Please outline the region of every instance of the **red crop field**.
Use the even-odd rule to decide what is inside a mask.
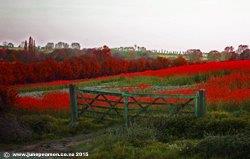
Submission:
[[[250,60],[241,60],[239,61],[234,61],[216,62],[212,62],[200,64],[187,65],[183,66],[175,67],[164,69],[148,71],[132,73],[124,74],[123,75],[127,77],[140,76],[152,76],[163,77],[175,75],[191,75],[196,74],[209,72],[224,71],[231,71],[244,72],[249,73],[250,71]]]
[[[223,103],[233,103],[237,106],[240,106],[241,103],[248,102],[250,98],[250,60],[244,60],[240,61],[216,62],[183,66],[153,71],[147,71],[138,73],[124,74],[120,76],[127,78],[132,78],[138,76],[156,76],[162,78],[169,76],[176,76],[176,75],[185,77],[186,76],[211,72],[229,71],[229,73],[225,75],[218,77],[213,77],[209,78],[206,82],[199,83],[194,86],[190,88],[161,91],[157,93],[164,94],[175,94],[179,93],[184,94],[192,94],[199,89],[205,89],[206,91],[207,101],[209,105],[217,105]],[[21,97],[18,99],[19,105],[21,108],[42,110],[47,109],[53,109],[57,110],[62,109],[68,109],[69,105],[69,97],[68,93],[64,92],[55,92],[53,93],[48,93],[41,97]],[[136,88],[142,90],[150,88],[150,85],[142,83]],[[122,91],[133,91],[134,87],[127,87],[122,89]],[[70,80],[64,83],[70,83]],[[151,100],[145,98],[146,101]]]
[[[219,77],[213,78],[206,83],[202,85],[202,84],[198,87],[204,87],[207,92],[208,96],[207,97],[209,102],[215,103],[222,102],[234,102],[239,103],[250,99],[250,74],[245,72],[236,72],[238,73],[233,73],[229,75],[227,75],[223,77]],[[249,68],[250,67],[246,68],[249,69]]]
[[[61,110],[63,109],[68,110],[69,108],[69,94],[64,92],[52,92],[54,93],[49,93],[41,97],[34,97],[30,96],[20,97],[17,99],[19,109],[20,108],[34,110],[48,110],[46,109],[53,110]]]

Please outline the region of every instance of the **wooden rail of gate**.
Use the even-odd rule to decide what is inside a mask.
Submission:
[[[71,118],[72,123],[76,122],[79,116],[86,114],[90,112],[95,113],[101,113],[103,119],[105,115],[109,114],[111,110],[115,111],[116,115],[120,116],[124,118],[125,126],[127,127],[129,123],[129,112],[133,109],[132,105],[137,105],[139,108],[136,114],[132,116],[135,117],[141,113],[147,111],[150,106],[157,105],[168,105],[168,101],[166,99],[172,98],[181,99],[188,99],[185,103],[180,104],[180,109],[185,107],[188,104],[193,101],[194,103],[194,115],[197,117],[201,117],[205,115],[206,111],[205,90],[201,89],[196,93],[192,95],[170,94],[155,94],[119,92],[103,90],[96,90],[85,88],[78,88],[74,85],[70,85],[69,88],[70,96]],[[154,99],[150,102],[146,102],[138,101],[136,98],[151,97],[149,98]],[[102,106],[93,104],[97,101],[104,102],[109,106]],[[96,108],[106,109],[106,111],[99,112],[95,111],[95,107]],[[113,96],[117,98],[116,100],[111,100],[106,96]],[[84,94],[92,94],[94,97],[84,97]],[[87,99],[90,102],[86,102]],[[163,102],[159,102],[160,99]],[[117,105],[123,105],[119,107]],[[99,98],[102,97],[102,99]]]

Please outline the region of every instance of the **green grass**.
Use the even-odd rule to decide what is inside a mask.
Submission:
[[[199,83],[205,82],[211,78],[215,77],[219,77],[230,74],[230,72],[228,71],[218,71],[220,72],[215,72],[203,73],[194,75],[184,76],[178,76],[178,75],[167,77],[159,78],[161,77],[147,76],[126,77],[111,77],[108,79],[94,79],[77,83],[75,83],[77,87],[96,86],[108,86],[112,87],[113,86],[136,86],[143,83],[143,84],[147,84],[155,86],[174,86],[193,85]],[[36,87],[31,87],[29,86],[20,88],[18,91],[21,93],[27,92],[38,91],[43,91],[58,90],[68,88],[68,85],[57,85],[47,86],[45,85],[41,87],[40,86]]]
[[[90,138],[84,140],[71,146],[72,152],[89,152],[89,158],[113,158],[144,159],[159,158],[180,159],[187,158],[191,159],[212,158],[229,158],[228,152],[237,152],[235,155],[231,153],[232,158],[244,158],[248,151],[247,150],[250,144],[249,135],[250,121],[249,114],[242,112],[210,111],[204,118],[197,118],[192,115],[152,115],[141,118],[137,118],[131,126],[127,129],[123,127],[123,119],[118,120],[114,120],[107,118],[99,122],[93,118],[89,118],[81,117],[78,121],[77,125],[73,127],[69,126],[70,121],[68,112],[55,112],[51,111],[39,112],[13,110],[6,114],[10,124],[15,118],[29,133],[28,138],[18,135],[18,131],[6,140],[1,140],[4,145],[0,145],[6,148],[10,147],[15,148],[17,144],[35,143],[41,140],[50,140],[59,139],[80,134],[93,134]],[[212,149],[208,146],[216,146],[216,149]],[[96,133],[101,131],[101,133]]]
[[[248,133],[249,133],[249,117],[237,117],[230,113],[226,112],[214,112],[203,118],[198,119],[191,116],[167,116],[149,117],[149,119],[138,120],[135,124],[127,129],[121,127],[108,129],[103,135],[94,138],[86,143],[84,142],[73,147],[73,151],[88,151],[91,158],[117,158],[140,159],[163,159],[167,158],[172,159],[181,159],[186,158],[191,159],[214,158],[212,159],[221,158],[244,158],[248,153],[248,149],[250,145]],[[213,149],[208,146],[216,146]]]
[[[24,86],[20,88],[18,88],[18,92],[21,93],[31,92],[36,91],[44,91],[59,90],[64,89],[68,87],[67,85],[63,85],[51,86],[45,86],[47,85],[41,87],[40,85],[39,87],[31,86],[33,87],[29,86]]]
[[[219,72],[212,72],[199,74],[186,76],[174,76],[159,78],[161,77],[149,76],[139,76],[128,78],[120,78],[112,80],[112,82],[107,82],[106,84],[109,86],[136,86],[143,83],[143,84],[147,84],[155,86],[174,86],[193,85],[199,83],[205,82],[211,78],[216,77],[220,77],[228,74],[231,72],[225,71],[221,71]]]
[[[239,104],[240,103],[226,102],[219,102],[211,104],[207,106],[210,111],[215,111],[222,110],[232,112],[250,112],[250,100],[245,100],[247,101],[243,101]]]
[[[36,91],[46,91],[59,90],[68,88],[68,85],[46,85],[46,83],[41,84],[43,85],[33,86],[29,86],[29,85],[21,87],[18,90],[19,93],[31,92]],[[79,83],[74,83],[75,85],[79,87],[92,86],[100,85],[108,83],[111,83],[115,81],[119,81],[121,77],[112,77],[108,79],[95,79],[87,81],[77,82]]]
[[[8,127],[10,129],[16,129],[14,134],[9,133],[7,139],[4,134],[0,136],[2,143],[9,144],[23,144],[27,142],[32,142],[42,140],[61,139],[59,138],[81,134],[87,134],[95,132],[98,130],[110,127],[111,125],[115,125],[120,122],[116,120],[110,120],[108,119],[103,122],[100,122],[93,118],[86,118],[80,117],[75,125],[71,127],[70,120],[70,116],[69,112],[65,111],[40,111],[38,112],[34,111],[20,110],[16,110],[12,109],[11,111],[7,112],[2,116],[3,120],[0,121],[0,126],[4,127]],[[22,132],[27,131],[28,137]],[[7,120],[9,122],[3,122]]]

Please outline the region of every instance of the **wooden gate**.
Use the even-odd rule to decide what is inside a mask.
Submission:
[[[70,93],[71,117],[72,123],[76,122],[79,116],[92,116],[97,117],[101,120],[108,116],[113,118],[116,117],[123,118],[125,123],[126,128],[128,126],[130,121],[134,119],[143,113],[156,112],[165,112],[176,113],[193,113],[197,117],[202,117],[206,113],[205,90],[200,90],[195,93],[191,95],[175,94],[138,93],[134,93],[114,91],[98,89],[88,88],[78,88],[71,84],[69,89]],[[191,110],[184,110],[189,106],[191,105]]]

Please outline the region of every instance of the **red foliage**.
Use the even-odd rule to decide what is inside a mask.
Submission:
[[[52,92],[54,93],[49,93],[41,97],[34,97],[30,96],[20,97],[17,99],[18,104],[18,108],[33,110],[45,110],[49,109],[52,110],[60,110],[64,109],[67,110],[69,109],[69,94],[65,92]]]
[[[221,77],[217,77],[210,80],[204,84],[203,85],[199,85],[198,87],[203,88],[207,91],[207,98],[210,103],[227,102],[241,103],[242,102],[248,100],[250,100],[250,72],[248,73],[235,73]],[[248,69],[250,68],[245,68]]]
[[[173,60],[173,66],[180,66],[188,64],[187,63],[186,59],[181,56],[177,57],[177,58]]]
[[[248,71],[250,72],[249,67],[250,69],[250,60],[238,60],[240,61],[236,61],[216,62],[212,62],[201,64],[186,65],[184,66],[175,67],[164,69],[151,71],[151,70],[143,72],[133,73],[125,74],[123,75],[129,77],[138,76],[152,76],[165,77],[175,75],[191,75],[201,73],[211,72],[220,71],[244,71],[242,72]]]
[[[110,50],[107,46],[102,49],[96,49],[90,50],[90,53],[81,54],[80,56],[76,56],[68,58],[59,59],[58,61],[53,58],[48,58],[45,60],[32,61],[32,60],[27,63],[16,61],[17,60],[0,61],[0,84],[7,85],[34,83],[42,82],[46,82],[60,80],[64,80],[83,79],[96,77],[101,76],[106,76],[118,74],[123,73],[143,71],[152,69],[152,70],[164,68],[176,65],[184,64],[186,61],[178,62],[172,62],[168,59],[160,58],[155,59],[145,58],[130,60],[121,59],[116,57],[111,56]],[[36,57],[36,53],[34,53],[34,57]],[[5,55],[0,55],[0,57]]]
[[[187,75],[201,73],[216,71],[221,71],[228,70],[232,72],[231,74],[220,77],[214,77],[210,79],[205,83],[199,84],[193,88],[177,89],[157,92],[163,94],[194,94],[197,90],[201,89],[205,89],[206,91],[207,100],[209,104],[215,104],[228,102],[233,103],[240,103],[246,101],[250,99],[250,60],[243,61],[217,62],[205,63],[207,64],[191,65],[172,68],[153,71],[144,71],[146,72],[127,74],[126,76],[146,75],[155,76],[159,76],[161,77],[175,75]],[[29,108],[54,109],[67,109],[69,105],[69,98],[67,93],[57,93],[53,94],[48,94],[41,98],[23,97],[19,99],[19,103],[21,107],[25,108]],[[137,88],[143,90],[151,87],[150,85],[144,84],[140,84]],[[124,87],[120,90],[132,92],[134,91],[132,87]],[[142,97],[137,99],[140,101],[152,101],[152,99],[147,97]],[[108,99],[113,100],[117,100],[117,97],[112,96],[108,96]],[[107,103],[103,102],[97,102],[98,105],[107,106]],[[170,99],[169,102],[177,102],[173,99]],[[92,97],[94,96],[88,95],[85,97]]]

